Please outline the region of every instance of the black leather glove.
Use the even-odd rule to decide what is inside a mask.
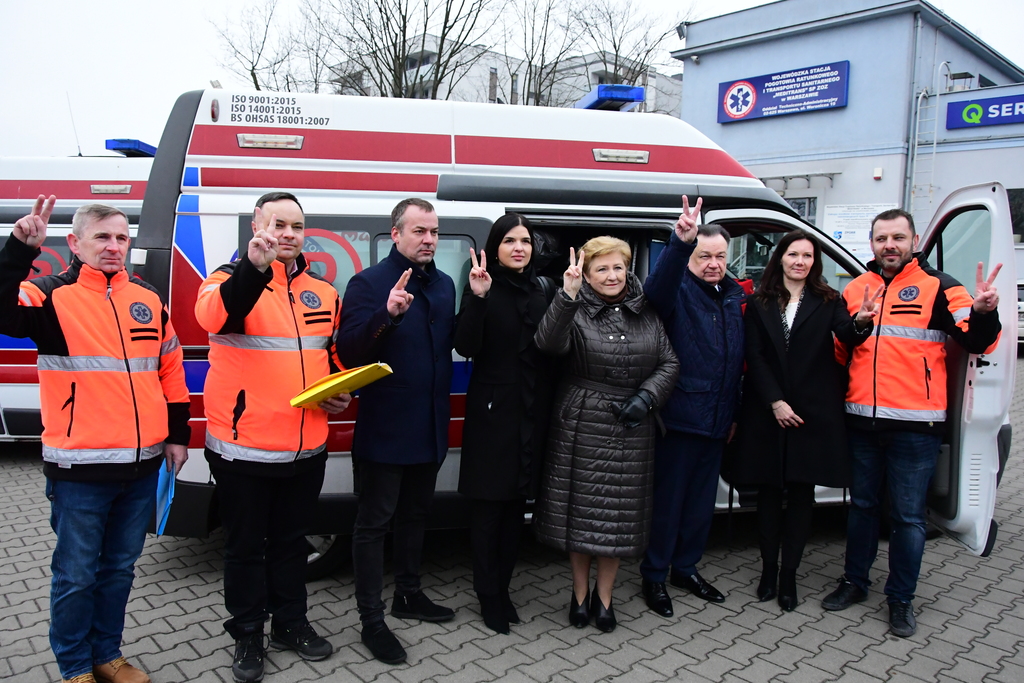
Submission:
[[[654,400],[646,390],[639,390],[635,395],[629,398],[623,403],[619,405],[613,405],[612,408],[618,419],[626,428],[634,428],[638,426],[650,410]]]

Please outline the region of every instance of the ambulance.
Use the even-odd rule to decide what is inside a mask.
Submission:
[[[217,525],[216,484],[204,457],[203,383],[208,369],[208,337],[193,315],[200,282],[218,266],[235,258],[251,237],[251,215],[256,198],[271,189],[294,192],[306,212],[305,257],[342,295],[351,276],[383,259],[392,249],[390,211],[399,200],[412,196],[426,198],[436,206],[441,232],[435,263],[453,278],[460,298],[469,273],[469,248],[481,249],[493,221],[510,210],[527,215],[538,232],[534,258],[542,273],[560,280],[570,249],[597,235],[615,235],[632,245],[634,271],[643,281],[654,265],[681,210],[681,194],[703,197],[703,222],[720,222],[730,231],[730,275],[757,285],[771,248],[785,232],[798,227],[810,230],[821,241],[826,279],[839,291],[865,267],[828,235],[800,219],[788,204],[715,144],[681,120],[664,115],[402,99],[209,90],[183,93],[171,112],[150,175],[131,259],[135,271],[165,294],[182,347],[193,412],[190,459],[179,475],[167,533],[201,537]],[[991,552],[996,481],[1009,447],[1008,415],[1015,365],[1015,343],[1002,343],[987,356],[951,353],[952,429],[930,502],[932,521],[977,554]],[[957,191],[945,201],[922,241],[931,262],[971,287],[977,262],[1007,261],[1013,247],[1006,191],[996,182]],[[310,554],[310,577],[326,575],[344,558],[355,515],[351,445],[359,400],[330,422],[329,457]],[[457,490],[465,397],[472,363],[456,355],[451,392],[450,449],[439,474],[431,524],[435,527],[465,526],[465,505]],[[754,496],[721,481],[717,508],[752,507]],[[999,306],[1005,337],[1014,333],[1013,299],[1006,295]],[[818,503],[843,503],[847,492],[821,488],[817,492]],[[1011,259],[996,282],[1007,293],[1016,280]]]
[[[0,241],[5,241],[17,220],[30,212],[36,198],[41,194],[58,196],[58,201],[51,216],[46,240],[29,279],[64,271],[72,258],[66,242],[74,212],[83,204],[99,202],[115,206],[125,212],[129,220],[130,234],[135,236],[153,158],[144,156],[75,156],[71,157],[0,157]],[[31,341],[0,335],[0,442],[38,442],[42,432],[35,346]],[[139,143],[135,141],[110,140],[107,148],[115,149],[110,143]]]

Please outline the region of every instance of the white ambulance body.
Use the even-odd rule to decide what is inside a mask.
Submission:
[[[233,259],[251,236],[251,213],[257,197],[270,190],[295,192],[307,214],[305,256],[342,294],[351,275],[380,261],[392,249],[390,211],[399,200],[415,195],[434,203],[442,226],[436,265],[454,278],[459,297],[467,280],[469,247],[480,249],[494,220],[510,210],[528,215],[539,235],[534,257],[543,274],[560,279],[569,250],[595,235],[612,234],[632,244],[634,272],[643,280],[651,270],[681,209],[681,194],[703,197],[704,222],[721,221],[733,235],[729,256],[731,275],[757,284],[772,245],[787,231],[799,226],[820,235],[826,279],[839,290],[864,267],[832,239],[799,219],[788,205],[721,149],[680,119],[657,115],[432,101],[210,90],[182,94],[172,111],[150,175],[133,254],[134,270],[165,293],[184,352],[192,409],[191,457],[180,475],[167,533],[201,536],[216,524],[215,485],[204,457],[203,384],[208,366],[208,338],[193,316],[200,281],[220,265]],[[952,381],[962,402],[963,428],[952,437],[943,488],[936,490],[933,519],[977,553],[988,550],[996,478],[1010,441],[1005,423],[1012,387],[1015,344],[1003,344],[989,357],[969,356]],[[1006,192],[995,182],[951,197],[924,238],[933,260],[970,286],[974,276],[967,266],[1012,248]],[[328,571],[345,551],[335,540],[351,533],[355,507],[350,447],[359,400],[331,422],[328,465],[316,527],[313,576]],[[457,492],[464,402],[471,364],[456,354],[451,399],[450,450],[438,478],[432,524],[439,527],[465,525],[465,508]],[[734,491],[721,481],[717,508],[753,505],[751,491]],[[844,502],[842,490],[818,489],[818,502]],[[996,283],[1009,293],[1016,275],[1006,267]],[[1000,310],[1006,328],[1016,319],[1007,295]],[[953,228],[955,240],[942,237]]]
[[[128,216],[131,234],[135,234],[153,158],[111,156],[106,157],[0,157],[0,243],[6,240],[17,220],[30,212],[36,199],[40,194],[57,196],[58,200],[51,218],[47,238],[30,278],[62,272],[71,261],[65,237],[70,233],[72,215],[82,204],[103,203],[118,207]],[[35,345],[30,340],[13,338],[0,334],[0,441],[38,441],[42,430],[39,414],[39,397]]]

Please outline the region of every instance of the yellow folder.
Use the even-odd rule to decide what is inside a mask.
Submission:
[[[377,380],[394,373],[388,364],[378,362],[333,374],[321,379],[307,387],[299,394],[290,400],[291,407],[313,407],[320,402],[328,398],[344,393],[350,393]]]

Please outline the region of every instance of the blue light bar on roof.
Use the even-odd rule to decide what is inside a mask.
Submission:
[[[596,86],[593,90],[575,103],[575,108],[629,111],[639,103],[645,102],[645,88],[620,84],[605,84]]]
[[[155,157],[157,148],[139,140],[131,139],[107,139],[105,149],[115,151],[127,157]]]

